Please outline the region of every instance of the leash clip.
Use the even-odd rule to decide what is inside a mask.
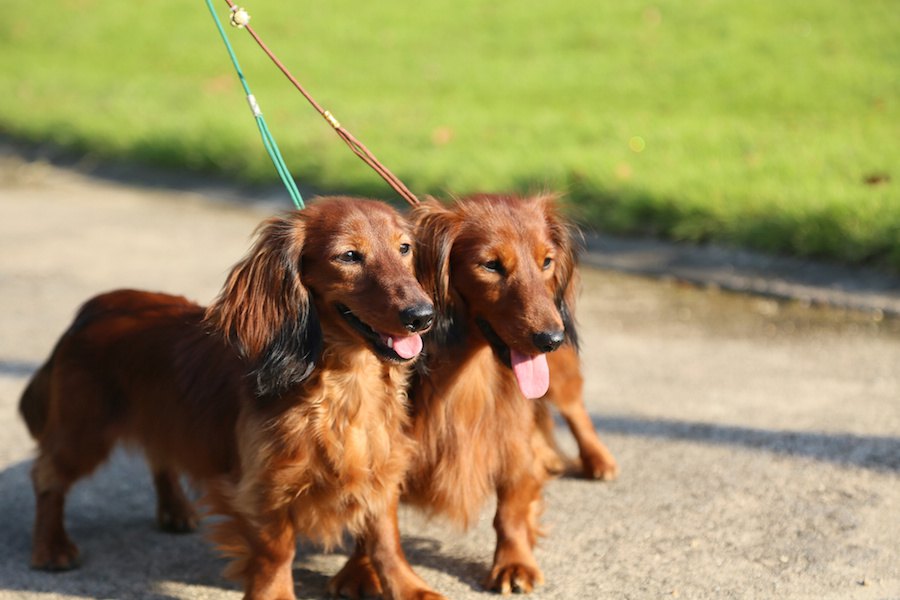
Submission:
[[[339,122],[330,111],[325,110],[322,115],[334,129],[340,129],[341,126]]]
[[[246,98],[254,117],[259,117],[263,114],[261,110],[254,95],[249,93]]]

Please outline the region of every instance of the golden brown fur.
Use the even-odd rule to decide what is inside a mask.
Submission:
[[[537,538],[542,486],[555,459],[546,405],[523,395],[528,390],[539,396],[548,390],[519,379],[511,367],[513,354],[535,356],[555,350],[564,343],[560,364],[578,372],[573,316],[575,259],[569,226],[557,214],[554,197],[476,196],[445,207],[432,200],[413,213],[420,250],[417,265],[420,280],[433,295],[438,315],[433,330],[426,338],[426,360],[419,365],[410,392],[414,412],[411,433],[419,447],[406,480],[405,499],[432,513],[442,514],[465,527],[472,523],[492,494],[498,500],[494,524],[498,539],[493,564],[485,585],[500,592],[529,591],[544,579],[532,553]],[[363,544],[335,579],[339,590],[376,592],[377,581],[367,564]],[[549,394],[554,398],[573,391],[551,376]],[[554,368],[554,354],[550,354],[550,368]]]
[[[177,481],[182,472],[204,486],[213,509],[227,516],[213,535],[223,551],[234,558],[228,572],[242,581],[247,599],[294,598],[291,568],[297,535],[331,546],[346,532],[367,536],[369,554],[390,598],[441,598],[413,573],[399,547],[394,516],[399,488],[410,454],[405,386],[419,333],[432,323],[432,304],[415,278],[409,231],[396,212],[381,203],[334,197],[263,224],[249,254],[233,268],[219,298],[207,310],[180,297],[127,290],[97,296],[86,303],[23,395],[21,412],[40,447],[33,471],[37,507],[32,564],[40,568],[65,569],[75,565],[79,553],[62,526],[65,495],[71,485],[99,465],[117,441],[133,442],[145,451],[158,492],[160,526],[183,531],[194,527],[195,516]]]

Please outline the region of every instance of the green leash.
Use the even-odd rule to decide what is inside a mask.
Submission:
[[[236,71],[259,129],[265,147],[272,160],[281,179],[288,191],[295,205],[299,209],[304,208],[304,202],[273,137],[268,128],[258,104],[248,85],[225,31],[213,7],[211,0],[206,0],[207,5],[228,52]],[[242,23],[233,16],[232,23],[239,27],[244,26],[246,22]]]

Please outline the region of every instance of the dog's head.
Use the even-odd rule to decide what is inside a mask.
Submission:
[[[513,369],[522,392],[529,397],[540,397],[547,391],[549,376],[545,353],[555,350],[568,338],[571,343],[576,343],[572,309],[575,260],[570,226],[557,213],[555,197],[547,195],[525,198],[495,195],[482,195],[461,199],[448,208],[432,199],[415,210],[416,234],[420,248],[417,268],[420,278],[435,298],[438,316],[434,334],[438,344],[452,344],[464,335],[482,334],[500,360]]]
[[[377,201],[338,197],[320,199],[303,210],[270,219],[259,227],[255,243],[246,257],[233,268],[219,297],[207,310],[207,322],[218,328],[253,366],[258,396],[278,395],[308,377],[320,355],[325,337],[350,340],[367,346],[383,359],[399,363],[414,359],[423,346],[419,334],[431,326],[434,311],[432,303],[414,276],[413,240],[408,225],[396,211]]]

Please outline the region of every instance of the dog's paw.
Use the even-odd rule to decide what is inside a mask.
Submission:
[[[328,592],[333,597],[348,598],[352,600],[358,600],[362,598],[377,597],[383,597],[381,583],[368,558],[351,557],[344,566],[328,583]]]
[[[410,594],[403,596],[404,600],[447,600],[446,597],[431,590],[427,589],[421,589],[415,591]]]
[[[31,562],[31,568],[49,571],[67,571],[79,567],[81,563],[79,550],[76,545],[67,538],[61,538],[50,543],[35,545],[32,555]]]
[[[196,515],[192,510],[185,508],[159,510],[157,514],[157,523],[160,530],[170,533],[189,533],[195,531],[198,525]]]
[[[611,481],[616,479],[619,474],[619,468],[616,462],[612,457],[599,453],[595,454],[585,454],[581,456],[582,473],[585,478],[603,481]]]
[[[446,597],[426,587],[417,586],[410,587],[394,591],[390,596],[396,600],[447,600]]]
[[[567,461],[555,452],[552,452],[543,457],[543,464],[548,474],[553,477],[561,476],[566,473],[568,466]]]
[[[531,593],[536,585],[543,584],[544,579],[540,569],[534,566],[515,564],[498,565],[494,566],[489,576],[485,581],[484,586],[489,590],[503,594],[518,593]]]

